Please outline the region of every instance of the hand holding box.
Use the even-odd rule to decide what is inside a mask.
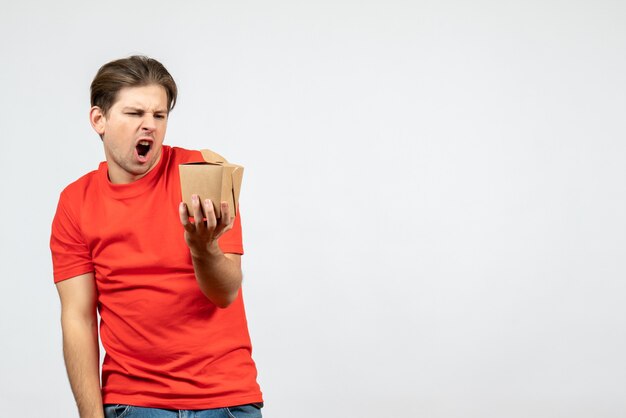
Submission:
[[[202,202],[208,197],[213,203],[217,219],[221,217],[221,201],[228,201],[230,213],[234,216],[238,213],[238,203],[243,173],[243,167],[235,164],[230,164],[222,156],[209,150],[201,150],[205,162],[179,164],[182,197],[182,201],[191,209],[191,196],[196,193]]]

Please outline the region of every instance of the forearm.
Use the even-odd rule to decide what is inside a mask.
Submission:
[[[242,274],[240,266],[233,260],[224,255],[216,243],[205,251],[191,254],[195,273],[200,288],[207,298],[219,307],[224,308],[231,304],[237,296],[242,280]]]
[[[101,394],[99,372],[99,350],[96,318],[89,320],[70,318],[62,316],[63,336],[63,348],[66,367],[72,390],[81,418],[103,418],[104,414]]]

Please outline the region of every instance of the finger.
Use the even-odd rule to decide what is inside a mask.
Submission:
[[[179,205],[179,213],[180,221],[184,228],[189,231],[193,229],[193,225],[189,222],[189,215],[188,211],[187,206],[183,201]]]
[[[213,235],[217,238],[221,237],[223,234],[232,228],[233,220],[229,213],[230,213],[229,206],[227,202],[221,202],[221,217]]]
[[[230,214],[230,210],[228,202],[223,201],[222,203],[221,201],[221,224],[223,225],[225,230],[227,230],[231,229],[234,218]]]
[[[204,207],[206,215],[207,221],[207,227],[210,229],[214,229],[217,224],[217,222],[214,207],[212,201],[209,199],[205,199],[204,203]]]
[[[196,227],[200,227],[203,222],[203,216],[202,209],[200,204],[200,200],[198,195],[194,194],[193,196],[192,194],[192,210],[194,218],[194,223]]]

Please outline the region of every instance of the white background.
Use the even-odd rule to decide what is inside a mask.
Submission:
[[[180,1],[1,1],[0,17],[0,180],[2,187],[0,290],[0,416],[67,417],[77,416],[62,361],[59,301],[53,283],[48,245],[50,226],[60,190],[103,160],[101,142],[88,123],[89,85],[100,64],[137,52],[162,60],[179,84],[179,103],[171,116],[166,143],[189,148],[211,148],[246,167],[241,200],[244,231],[245,297],[267,418],[361,417],[626,417],[626,145],[624,127],[626,104],[626,3],[619,1]]]

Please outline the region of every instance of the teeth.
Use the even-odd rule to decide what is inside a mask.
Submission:
[[[143,141],[139,141],[139,145],[145,146],[149,146],[150,144],[150,142],[146,140],[141,140]]]

